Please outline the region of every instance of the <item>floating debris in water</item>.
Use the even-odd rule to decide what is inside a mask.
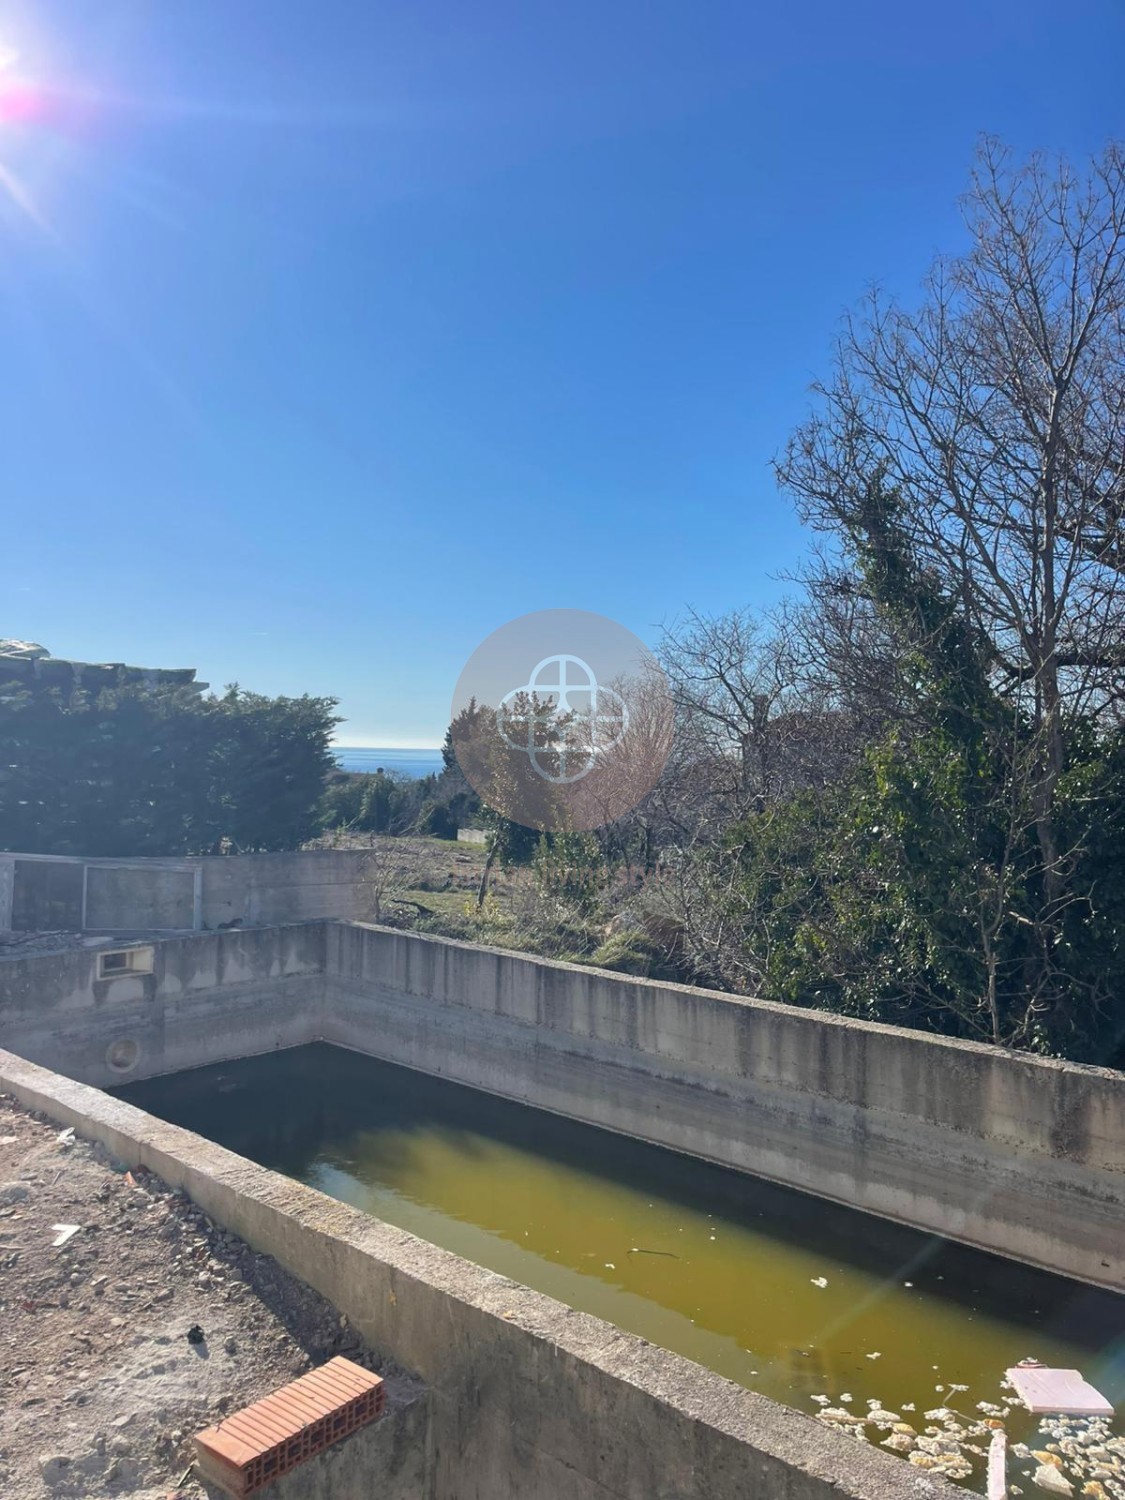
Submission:
[[[869,1410],[867,1420],[881,1430],[888,1430],[895,1427],[901,1420],[898,1414],[888,1411],[879,1405]]]
[[[817,1287],[823,1289],[828,1286],[828,1281],[826,1277],[821,1276],[821,1277],[810,1278],[812,1284]]]
[[[835,1430],[869,1442],[874,1441],[928,1473],[957,1482],[981,1475],[990,1452],[982,1440],[1004,1433],[1008,1407],[987,1401],[976,1402],[974,1411],[967,1415],[945,1405],[924,1412],[929,1425],[921,1435],[879,1399],[868,1398],[862,1416],[846,1408],[850,1392],[838,1397],[840,1405],[817,1412],[817,1417]],[[1074,1415],[1043,1417],[1034,1444],[1015,1443],[1007,1451],[1025,1464],[1019,1476],[1026,1484],[1010,1484],[1009,1494],[1023,1494],[1028,1482],[1037,1490],[1082,1500],[1125,1500],[1125,1437],[1114,1433],[1109,1418]],[[898,1403],[903,1413],[914,1411],[914,1403]],[[950,1383],[948,1392],[964,1391],[967,1387]]]
[[[1032,1477],[1033,1483],[1038,1487],[1051,1493],[1067,1496],[1073,1494],[1073,1486],[1061,1472],[1059,1468],[1053,1465],[1042,1465],[1037,1469]]]
[[[1006,1372],[1025,1407],[1033,1413],[1112,1417],[1114,1409],[1112,1403],[1084,1379],[1078,1370],[1053,1368],[1025,1363]]]

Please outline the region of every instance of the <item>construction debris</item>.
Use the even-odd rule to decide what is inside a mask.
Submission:
[[[1029,1360],[1007,1370],[1006,1375],[1025,1407],[1034,1414],[1054,1414],[1068,1416],[1091,1416],[1112,1417],[1114,1410],[1113,1404],[1083,1378],[1079,1371],[1072,1369],[1053,1369]]]

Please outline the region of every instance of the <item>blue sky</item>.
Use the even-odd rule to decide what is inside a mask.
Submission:
[[[934,253],[963,243],[957,205],[979,132],[1083,156],[1125,129],[1125,2],[971,0],[924,8],[899,3],[532,0],[46,0],[0,3],[0,398],[4,440],[0,633],[39,640],[57,655],[197,668],[212,684],[338,694],[350,743],[433,743],[441,738],[456,677],[478,640],[517,614],[552,606],[602,611],[648,639],[690,605],[711,612],[776,599],[807,542],[768,469],[825,369],[839,316],[874,279],[910,297]]]

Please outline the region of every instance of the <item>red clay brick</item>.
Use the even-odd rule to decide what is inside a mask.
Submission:
[[[235,1497],[248,1495],[382,1414],[386,1402],[382,1379],[339,1356],[280,1390],[195,1436],[196,1461],[203,1475]]]

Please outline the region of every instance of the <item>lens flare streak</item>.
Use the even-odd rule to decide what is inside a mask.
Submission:
[[[14,205],[43,232],[52,238],[57,239],[56,231],[43,214],[26,185],[12,169],[0,159],[0,184]]]

